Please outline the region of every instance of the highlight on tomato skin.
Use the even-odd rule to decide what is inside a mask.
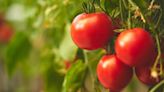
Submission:
[[[112,24],[111,18],[107,15],[106,14],[101,12],[96,12],[98,13],[94,13],[86,14],[84,13],[80,14],[74,18],[74,19],[71,26],[71,36],[74,42],[79,48],[89,50],[93,50],[98,49],[106,45],[111,38],[112,38],[114,34]]]
[[[132,78],[133,74],[133,69],[130,67],[121,62],[116,56],[117,55],[106,55],[102,57],[98,64],[97,69],[97,75],[100,82],[104,87],[116,92],[119,92],[125,88],[123,87],[126,87]]]
[[[132,29],[126,30],[120,33],[120,34],[116,40],[115,43],[115,49],[117,57],[126,64],[132,67],[137,67],[146,65],[152,63],[155,59],[156,50],[155,49],[155,43],[152,37],[151,36],[145,29],[141,28],[134,28]]]

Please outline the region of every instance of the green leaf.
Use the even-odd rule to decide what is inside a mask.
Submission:
[[[137,5],[143,10],[144,8],[144,11],[147,10],[149,2],[148,1],[150,0],[134,0],[132,1],[136,3],[136,5]]]
[[[90,3],[90,13],[95,12],[95,7],[93,3]]]
[[[54,27],[55,28],[51,28],[44,31],[43,34],[45,35],[46,39],[47,46],[48,45],[53,45],[53,46],[58,48],[60,46],[61,42],[62,38],[63,40],[63,36],[64,30],[63,32],[64,28],[62,29]],[[63,26],[64,26],[64,25],[63,24]]]
[[[88,13],[88,6],[86,2],[84,2],[82,3],[83,11],[87,13]]]
[[[119,3],[118,2],[120,1],[116,0],[105,0],[104,5],[105,10],[109,13],[111,13],[111,11],[119,6]]]
[[[120,33],[124,31],[126,29],[115,29],[114,32]]]
[[[104,5],[105,10],[108,12],[110,11],[110,1],[109,0],[105,0]]]
[[[29,54],[31,48],[31,44],[28,37],[25,33],[21,32],[17,33],[16,33],[15,37],[14,37],[8,47],[7,46],[6,55],[7,67],[9,75],[13,75],[12,74],[15,69],[17,64],[21,61],[23,61],[23,59],[27,58]]]
[[[117,8],[113,9],[110,13],[111,17],[114,18],[118,17],[120,13],[119,8]]]
[[[63,91],[61,92],[77,92],[78,88],[80,88],[82,85],[84,81],[84,77],[86,69],[86,68],[85,64],[81,61],[77,61],[76,63],[72,65],[72,66],[68,71],[65,77],[63,85]]]
[[[61,92],[62,88],[62,84],[64,79],[64,75],[60,73],[55,70],[53,64],[47,69],[46,73],[45,71],[45,76],[46,88],[46,92]]]
[[[94,0],[94,3],[98,5],[100,5],[100,0]]]
[[[94,1],[89,1],[91,2],[84,2],[82,3],[83,11],[87,13],[91,13],[95,12],[95,10]]]
[[[66,26],[66,30],[64,38],[60,45],[59,50],[59,52],[61,56],[64,60],[74,60],[75,57],[78,49],[76,45],[74,43],[71,38],[70,28],[70,24],[68,23]]]
[[[100,50],[96,50],[91,52],[87,52],[88,62],[92,72],[92,74],[94,74],[95,79],[97,77],[96,73],[97,65],[101,57],[105,54],[107,53],[103,50],[99,49]]]

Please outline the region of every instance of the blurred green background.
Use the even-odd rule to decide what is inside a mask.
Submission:
[[[83,51],[80,49],[78,49],[72,41],[70,35],[70,26],[71,22],[76,15],[83,12],[81,6],[82,2],[88,0],[0,0],[0,13],[3,17],[6,24],[10,26],[13,32],[12,37],[9,42],[5,43],[0,43],[0,92],[108,92],[108,90],[104,89],[99,83],[97,79],[96,73],[96,66],[98,62],[101,57],[106,52],[103,50],[98,50],[90,52],[88,51],[86,52],[88,57],[88,62],[91,66],[91,69],[88,69],[83,61],[84,59]],[[134,77],[130,84],[125,88],[124,92],[147,92],[148,87],[140,83],[134,75]],[[67,67],[71,64],[70,68]]]

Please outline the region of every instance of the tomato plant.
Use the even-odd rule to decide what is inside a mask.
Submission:
[[[108,88],[113,91],[121,91],[130,81],[132,77],[133,73],[132,67],[131,69],[129,66],[128,66],[124,64],[114,55],[105,55],[107,56],[103,56],[100,61],[97,67],[97,75],[100,82],[105,88]]]
[[[72,38],[76,45],[81,48],[84,49],[90,50],[94,50],[100,48],[101,48],[107,44],[110,39],[113,35],[112,24],[111,18],[104,13],[94,13],[88,14],[82,13],[84,14],[81,14],[76,17],[75,18],[72,23],[71,28],[71,32]]]
[[[162,92],[164,88],[163,86],[164,82],[163,78],[164,74],[162,65],[164,60],[160,58],[163,56],[164,50],[164,6],[164,0],[0,0],[0,82],[0,91],[5,92],[41,92],[39,91],[48,92],[123,92]],[[135,74],[138,78],[134,77],[133,70],[135,68]],[[150,86],[143,86],[143,83]]]

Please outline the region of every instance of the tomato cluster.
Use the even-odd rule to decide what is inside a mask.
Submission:
[[[99,62],[97,66],[97,75],[100,82],[104,87],[109,89],[114,92],[119,92],[125,87],[126,87],[132,78],[133,74],[133,67],[134,67],[136,75],[140,81],[148,85],[152,85],[156,84],[162,79],[160,76],[156,77],[152,77],[151,72],[153,65],[157,56],[157,51],[155,42],[153,38],[150,33],[143,28],[131,28],[133,29],[129,29],[125,30],[119,34],[115,41],[115,47],[114,45],[115,54],[111,55],[104,55]],[[98,12],[100,13],[96,13],[86,14],[84,13],[79,15],[73,20],[71,28],[71,35],[73,40],[78,47],[82,49],[90,50],[94,50],[99,48],[103,48],[111,39],[114,35],[114,29],[119,28],[114,25],[114,24],[109,16],[104,13]]]

